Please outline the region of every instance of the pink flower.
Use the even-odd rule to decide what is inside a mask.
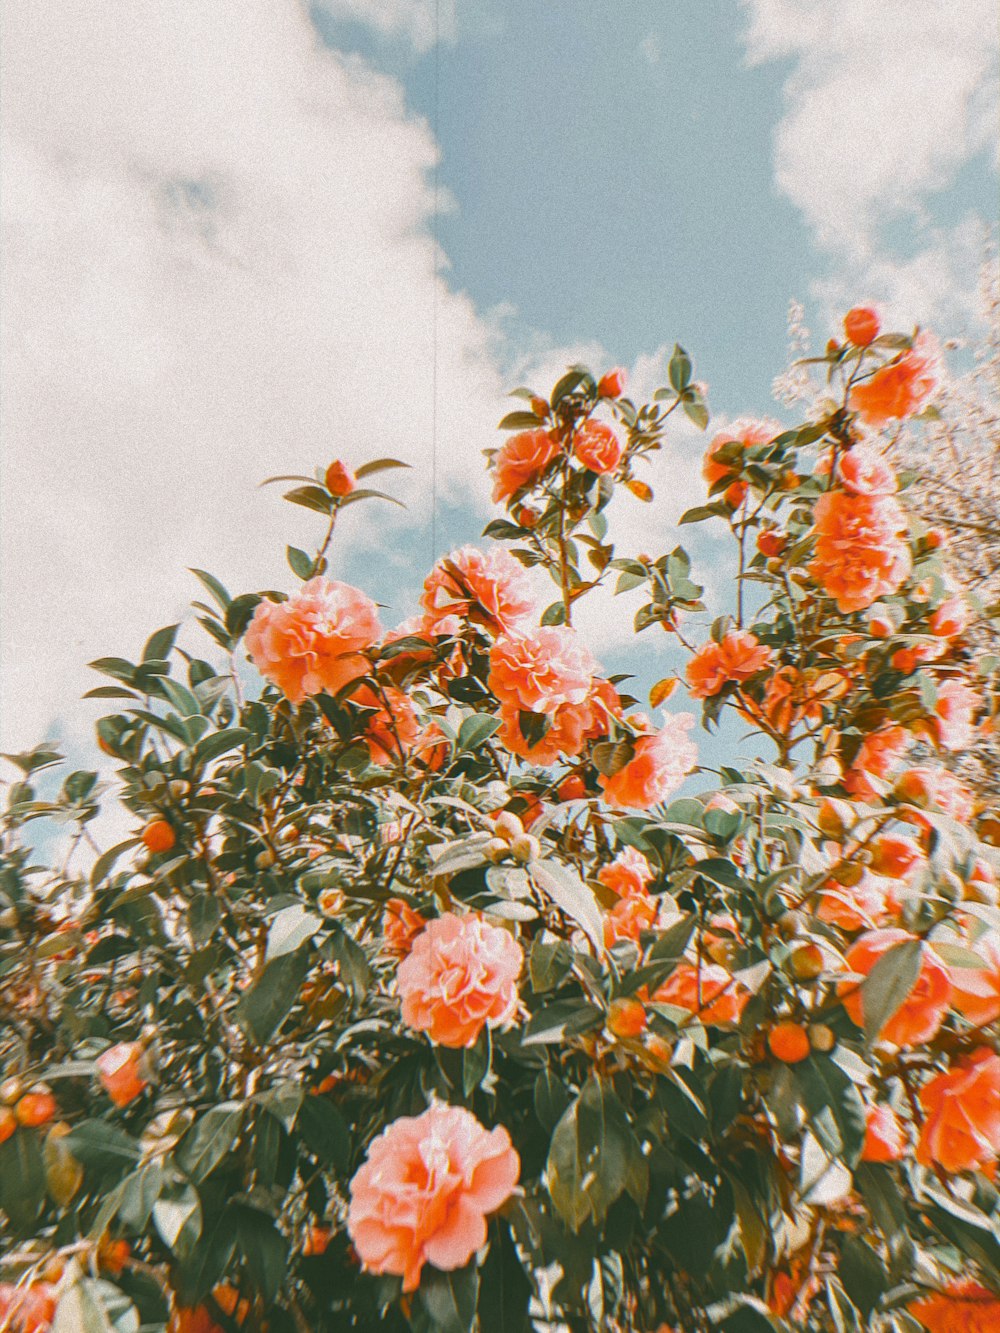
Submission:
[[[726,634],[719,643],[711,639],[700,647],[687,665],[685,672],[691,697],[702,699],[716,695],[730,682],[743,683],[769,666],[773,659],[772,649],[760,644],[755,635],[748,631],[735,630]]]
[[[934,611],[929,618],[928,627],[931,634],[941,638],[953,638],[965,632],[971,622],[971,611],[968,603],[962,595],[954,595],[944,600]]]
[[[890,1106],[881,1103],[869,1106],[866,1117],[866,1136],[860,1160],[870,1162],[889,1162],[901,1160],[906,1154],[906,1137],[902,1126],[896,1115]]]
[[[398,1118],[370,1144],[366,1159],[351,1181],[347,1230],[366,1271],[401,1275],[406,1293],[418,1288],[423,1265],[428,1262],[442,1272],[462,1268],[487,1241],[486,1217],[501,1207],[514,1191],[520,1174],[520,1161],[503,1126],[487,1131],[468,1109],[436,1104],[419,1116]]]
[[[646,857],[634,847],[625,847],[610,864],[603,867],[598,874],[598,880],[621,898],[645,894],[648,883],[655,877]]]
[[[867,424],[879,426],[893,419],[903,419],[918,411],[937,388],[940,376],[940,352],[936,339],[929,332],[923,332],[917,338],[912,348],[895,361],[877,370],[870,378],[855,385],[851,391],[849,404]]]
[[[411,752],[419,734],[419,724],[411,701],[404,692],[391,686],[383,686],[377,691],[365,683],[352,692],[349,701],[367,710],[375,710],[365,715],[361,737],[368,749],[373,763],[387,765]]]
[[[868,735],[864,738],[851,766],[844,775],[844,786],[853,795],[864,800],[874,800],[877,794],[868,779],[872,777],[885,779],[909,746],[909,738],[903,728],[896,725],[891,725]]]
[[[604,919],[604,941],[607,948],[621,940],[626,939],[638,942],[642,933],[654,929],[659,919],[661,905],[658,899],[643,890],[641,894],[632,894],[618,900]]]
[[[426,919],[403,899],[393,897],[386,901],[382,921],[382,934],[387,951],[401,958],[408,954],[415,939],[427,925]]]
[[[373,645],[381,633],[375,603],[360,591],[348,585],[315,576],[282,604],[264,600],[258,605],[246,635],[246,646],[251,659],[262,675],[278,687],[294,705],[322,691],[335,693],[367,672],[370,666],[362,654]]]
[[[835,599],[841,613],[863,610],[882,598],[896,592],[909,575],[912,563],[909,547],[904,539],[907,528],[906,516],[898,503],[892,496],[862,494],[854,495],[838,489],[821,495],[814,509],[816,545],[809,571],[827,595]]]
[[[737,1023],[750,996],[749,991],[734,979],[731,973],[720,965],[704,963],[700,966],[683,962],[655,992],[652,998],[654,1003],[661,1003],[685,1009],[707,1024]]]
[[[565,627],[544,627],[531,633],[501,638],[493,646],[490,653],[489,685],[501,703],[524,711],[552,714],[563,704],[581,705],[590,694],[597,665],[590,653],[572,629]]]
[[[827,882],[820,894],[817,915],[823,921],[849,931],[871,929],[884,924],[898,906],[890,894],[888,885],[881,878],[866,871],[856,885],[847,886],[833,880]]]
[[[622,457],[622,445],[613,429],[602,422],[589,419],[579,428],[574,441],[574,453],[578,460],[587,468],[597,474],[613,472]]]
[[[559,444],[555,437],[543,429],[534,429],[509,437],[493,459],[494,479],[493,502],[497,503],[508,498],[523,487],[537,480],[559,452]]]
[[[947,969],[934,952],[925,946],[921,949],[921,964],[916,983],[883,1028],[880,1039],[900,1047],[919,1045],[930,1040],[940,1028],[950,1003],[952,988]],[[892,927],[868,932],[857,939],[845,955],[849,971],[867,976],[881,957],[902,943],[917,938],[903,929]],[[838,984],[838,993],[850,1018],[859,1027],[864,1026],[862,986],[859,982],[846,980]]]
[[[869,447],[855,446],[842,455],[839,465],[839,475],[844,488],[852,494],[889,496],[898,492],[898,483],[893,467],[885,458]]]
[[[514,937],[505,928],[492,926],[477,916],[448,913],[429,922],[413,941],[410,952],[397,969],[397,989],[402,1001],[402,1018],[410,1027],[427,1032],[434,1043],[453,1048],[473,1046],[484,1027],[508,1026],[514,1015],[518,1004],[517,981],[523,965],[523,951]]]
[[[599,775],[599,784],[603,789],[606,802],[615,808],[647,809],[663,801],[674,792],[697,764],[697,748],[686,734],[696,722],[692,714],[667,714],[665,724],[659,731],[641,736],[634,743],[634,757],[613,775]]]
[[[486,626],[493,633],[510,632],[534,611],[534,600],[523,567],[503,548],[499,547],[485,553],[471,546],[464,546],[439,560],[426,579],[420,601],[424,611],[423,629],[439,632],[454,631],[462,625],[454,617],[461,617]]]
[[[973,812],[973,801],[972,794],[959,778],[946,769],[927,765],[913,767],[901,773],[894,786],[894,793],[899,799],[925,809],[931,808],[962,823],[968,822]],[[906,815],[908,819],[926,828],[927,823],[918,816]]]
[[[961,681],[952,678],[938,684],[933,723],[939,745],[952,750],[967,748],[974,736],[973,719],[981,697]]]
[[[530,740],[522,733],[520,711],[516,702],[502,702],[500,709],[501,727],[497,734],[498,740],[511,753],[531,762],[544,766],[553,765],[561,756],[571,758],[580,754],[584,746],[587,734],[593,720],[592,710],[587,703],[558,705],[554,713],[548,715],[549,724],[543,736]]]
[[[725,445],[737,444],[745,448],[768,443],[781,432],[781,425],[771,420],[741,420],[734,421],[728,431],[721,432],[712,439],[704,458],[702,469],[703,477],[710,488],[723,478],[741,469],[741,461],[723,462],[715,456]]]
[[[985,1026],[996,1023],[1000,1017],[1000,930],[990,929],[968,944],[968,948],[983,960],[982,968],[954,967],[949,968],[953,989],[952,1006],[974,1026]]]
[[[916,1151],[917,1160],[927,1167],[935,1163],[948,1172],[973,1170],[990,1165],[1000,1152],[1000,1057],[987,1047],[981,1047],[955,1064],[949,1071],[932,1077],[920,1092],[920,1102],[927,1113]]]

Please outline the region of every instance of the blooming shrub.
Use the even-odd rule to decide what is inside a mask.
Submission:
[[[1000,1304],[999,814],[963,774],[962,757],[997,715],[996,665],[967,647],[989,613],[948,567],[948,546],[908,508],[909,477],[895,455],[943,373],[931,338],[882,332],[876,311],[858,306],[821,359],[827,397],[801,426],[751,419],[713,433],[703,468],[708,494],[681,525],[713,524],[732,540],[737,574],[732,605],[710,625],[688,553],[623,555],[610,534],[607,505],[618,492],[653,501],[641,469],[678,411],[704,430],[709,413],[686,352],[675,349],[667,386],[643,406],[626,397],[625,372],[571,368],[547,397],[525,388],[490,463],[500,515],[485,530],[496,545],[452,551],[426,576],[419,615],[387,631],[366,592],[328,579],[326,554],[342,508],[380,498],[367,479],[398,464],[333,462],[286,495],[329,524],[316,556],[288,548],[297,591],[232,594],[205,571],[195,619],[211,644],[200,657],[171,625],[152,634],[139,662],[104,657],[96,697],[115,701],[96,729],[116,779],[74,771],[51,793],[52,747],[9,757],[22,773],[6,794],[0,891],[0,1328],[78,1333],[526,1332],[983,1329],[995,1327]],[[636,633],[656,632],[665,664],[644,708],[605,673],[572,622],[580,598],[614,592],[637,597]],[[717,771],[700,765],[695,715],[666,701],[679,685],[713,729],[725,713],[757,738]],[[22,831],[44,817],[69,825],[70,846],[46,868]],[[125,813],[132,835],[103,850],[92,835],[103,801]],[[530,570],[550,576],[555,600],[536,603]]]

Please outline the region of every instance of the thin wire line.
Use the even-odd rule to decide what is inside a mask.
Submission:
[[[435,562],[437,555],[437,417],[438,395],[438,241],[439,181],[441,149],[440,144],[440,0],[435,0],[435,18],[433,114],[433,124],[436,154],[433,172],[433,211],[431,227],[432,261],[432,378],[431,499],[431,565]]]

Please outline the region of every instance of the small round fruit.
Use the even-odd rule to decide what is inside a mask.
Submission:
[[[176,842],[176,835],[170,823],[162,818],[150,822],[142,831],[140,837],[147,850],[154,854],[164,853],[172,849]]]
[[[768,1047],[775,1058],[785,1063],[797,1063],[807,1058],[810,1053],[811,1047],[809,1036],[805,1028],[795,1022],[783,1022],[772,1028],[768,1034]]]
[[[557,795],[560,802],[566,802],[579,799],[585,799],[588,793],[585,782],[579,774],[570,774],[560,784],[557,790]]]
[[[808,1030],[809,1040],[813,1049],[825,1053],[830,1052],[836,1044],[836,1036],[832,1029],[824,1024],[811,1024]]]
[[[633,998],[617,998],[610,1006],[607,1024],[608,1029],[619,1038],[635,1038],[642,1034],[647,1025],[647,1017],[645,1009],[641,1002]]]
[[[7,1141],[16,1131],[18,1127],[18,1121],[14,1113],[10,1108],[5,1106],[0,1108],[0,1143]]]
[[[798,980],[814,980],[821,975],[824,969],[824,959],[822,950],[816,943],[807,943],[796,948],[790,956],[789,962],[792,973]]]
[[[13,1075],[0,1083],[0,1104],[9,1106],[16,1102],[23,1096],[25,1089],[23,1080]]]
[[[273,851],[264,848],[256,857],[255,862],[257,869],[262,870],[267,870],[273,868],[277,859]]]
[[[528,834],[520,834],[512,839],[510,845],[510,851],[515,860],[523,864],[527,864],[538,858],[541,852],[541,846],[538,838]]]
[[[15,1116],[19,1124],[29,1127],[41,1126],[53,1119],[57,1111],[57,1103],[51,1092],[46,1089],[34,1089],[24,1095],[17,1103],[14,1109]]]

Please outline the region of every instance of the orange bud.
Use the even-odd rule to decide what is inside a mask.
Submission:
[[[602,376],[598,383],[598,393],[601,398],[617,398],[625,391],[626,383],[626,372],[623,368],[619,367],[608,372]]]
[[[741,505],[746,497],[749,488],[747,483],[742,481],[737,481],[728,486],[724,493],[724,500],[731,508],[736,509]]]
[[[577,774],[571,774],[562,781],[557,789],[557,796],[560,802],[566,802],[579,799],[585,799],[588,793],[586,786],[581,776]]]
[[[783,1022],[772,1028],[768,1034],[768,1046],[775,1058],[785,1063],[797,1063],[808,1057],[811,1048],[808,1034],[805,1028],[799,1024],[791,1022]]]
[[[140,1071],[143,1049],[139,1042],[117,1044],[101,1054],[96,1062],[100,1082],[114,1104],[119,1107],[127,1106],[147,1088],[147,1081]]]
[[[57,1111],[57,1104],[52,1093],[44,1089],[36,1089],[27,1093],[19,1100],[14,1109],[14,1114],[19,1124],[31,1127],[40,1126],[53,1119]]]
[[[653,500],[653,492],[651,487],[643,481],[637,479],[633,479],[626,482],[626,486],[632,494],[642,501],[647,502]]]
[[[335,497],[342,498],[352,493],[356,487],[356,480],[354,474],[342,460],[334,460],[327,469],[325,475],[325,481],[326,489]]]
[[[7,1107],[2,1107],[0,1110],[0,1143],[4,1142],[16,1132],[18,1125],[18,1121],[13,1111]]]
[[[142,831],[140,836],[143,843],[151,853],[157,854],[169,851],[176,844],[176,835],[170,823],[163,819],[156,819],[149,823]]]
[[[757,549],[767,557],[776,557],[784,550],[788,543],[788,535],[779,529],[773,528],[769,528],[759,531],[756,541]]]
[[[874,308],[867,306],[861,306],[850,309],[844,319],[844,328],[847,337],[852,344],[858,347],[866,347],[878,336],[881,326],[879,317]]]
[[[644,1007],[639,1001],[632,998],[618,998],[611,1003],[607,1024],[608,1029],[618,1038],[637,1038],[646,1028],[647,1018]]]
[[[543,398],[536,396],[530,400],[530,406],[533,413],[538,417],[543,420],[547,419],[550,409],[549,403]]]
[[[516,518],[518,523],[524,528],[531,529],[536,526],[541,516],[540,512],[527,505],[520,507],[517,511]]]

